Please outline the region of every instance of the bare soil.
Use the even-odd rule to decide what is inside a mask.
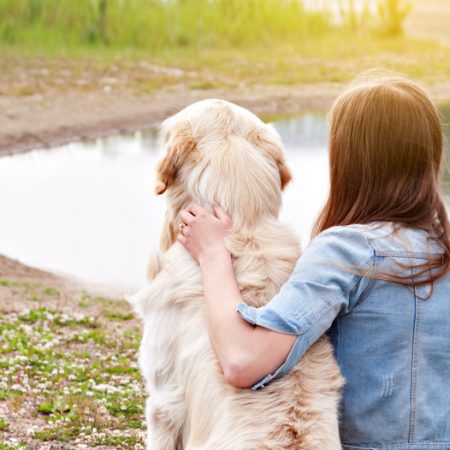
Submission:
[[[342,86],[334,84],[316,85],[262,87],[243,90],[191,90],[181,85],[151,93],[140,93],[109,90],[93,90],[89,92],[72,91],[66,92],[48,92],[19,97],[15,96],[0,96],[0,155],[10,154],[36,148],[55,146],[74,141],[90,139],[106,135],[145,129],[154,128],[165,118],[191,103],[204,98],[223,98],[249,108],[258,114],[294,114],[306,109],[327,109]]]
[[[0,86],[5,93],[0,93],[0,156],[40,148],[52,147],[75,141],[86,140],[103,136],[157,127],[162,120],[193,102],[207,98],[221,98],[234,102],[250,109],[258,115],[283,115],[300,113],[305,110],[317,109],[324,110],[329,109],[334,99],[346,87],[341,83],[322,83],[291,85],[239,86],[220,89],[194,89],[182,82],[172,83],[165,87],[148,92],[137,89],[135,85],[128,85],[129,79],[123,82],[119,79],[107,77],[102,81],[95,80],[87,87],[80,88],[72,79],[66,89],[49,85],[41,86],[40,77],[44,77],[46,73],[37,75],[37,80],[23,80],[24,76],[30,78],[35,76],[32,71],[21,71],[22,79],[18,76],[5,80],[0,74]],[[426,86],[436,101],[450,101],[450,81]]]
[[[144,391],[137,367],[137,349],[140,333],[140,321],[132,314],[130,306],[121,300],[93,296],[80,286],[67,279],[25,265],[0,255],[0,449],[20,450],[95,449],[103,450],[124,449],[142,450],[145,427],[143,417]],[[109,394],[103,389],[112,389],[116,394]]]

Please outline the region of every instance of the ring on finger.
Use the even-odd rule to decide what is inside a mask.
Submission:
[[[183,236],[186,236],[187,234],[188,229],[189,231],[189,225],[185,224],[186,223],[181,223],[180,226],[180,231]]]

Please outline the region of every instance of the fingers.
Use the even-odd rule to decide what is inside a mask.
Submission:
[[[195,216],[190,213],[190,212],[186,210],[182,210],[179,215],[180,219],[181,222],[186,224],[189,225],[190,225]]]
[[[224,224],[228,227],[229,226],[231,226],[232,222],[231,217],[227,215],[223,209],[219,205],[215,205],[213,206],[216,217]]]
[[[187,209],[180,212],[179,216],[181,222],[190,225],[196,217],[205,217],[211,215],[208,211],[196,203],[191,203]],[[226,214],[222,207],[217,204],[213,206],[214,214],[227,228],[231,226],[232,222],[231,217]]]
[[[180,232],[177,237],[178,242],[180,242],[184,247],[186,244],[186,238],[187,237],[183,236]]]
[[[191,203],[193,204],[189,205],[188,210],[192,215],[197,216],[201,215],[202,214],[208,213],[208,211],[203,208],[199,205],[195,203]]]
[[[214,205],[213,207],[215,214],[218,219],[222,221],[226,218],[228,217],[221,207],[218,205]]]
[[[189,229],[189,225],[184,224],[186,223],[181,222],[179,226],[179,228],[180,234],[186,237],[188,236],[188,232],[190,228]]]

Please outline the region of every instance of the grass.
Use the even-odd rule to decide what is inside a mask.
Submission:
[[[300,0],[82,0],[3,0],[0,4],[0,94],[21,97],[47,92],[110,90],[117,92],[152,93],[159,90],[182,87],[195,90],[238,89],[258,85],[274,86],[319,83],[340,83],[348,81],[361,71],[375,67],[393,70],[430,82],[445,80],[450,70],[450,49],[440,43],[404,36],[400,30],[409,10],[407,0],[379,0],[381,7],[374,11],[343,10],[337,27],[330,9],[315,11],[306,9]]]
[[[144,49],[125,49],[119,50],[106,47],[87,47],[61,50],[28,48],[21,46],[0,47],[0,94],[22,97],[40,93],[90,92],[109,89],[115,92],[152,93],[159,90],[183,89],[188,90],[211,90],[216,89],[237,90],[256,86],[275,87],[281,85],[298,85],[316,83],[345,83],[362,71],[375,67],[401,72],[413,78],[432,83],[446,80],[450,71],[450,48],[435,42],[416,39],[405,36],[379,38],[362,32],[357,36],[347,33],[317,37],[300,42],[295,45],[287,43],[271,47],[254,46],[243,49],[221,48],[210,49],[180,48],[163,49],[151,52]]]
[[[3,0],[0,4],[0,40],[6,43],[33,45],[37,43],[49,47],[92,45],[106,45],[114,47],[135,47],[155,50],[170,47],[208,47],[244,45],[271,39],[279,41],[297,39],[303,36],[325,32],[331,25],[329,11],[313,11],[306,9],[300,0],[148,0],[77,0]]]
[[[341,2],[341,7],[333,8],[338,2],[321,2],[321,8],[308,8],[302,0],[81,0],[75,2],[71,0],[3,0],[0,5],[0,41],[9,44],[42,45],[46,47],[77,47],[85,45],[105,45],[117,48],[144,48],[150,50],[178,47],[183,48],[199,48],[240,47],[257,44],[267,45],[276,42],[294,42],[325,34],[337,28],[354,30],[363,27],[385,35],[401,35],[403,28],[403,23],[411,10],[411,2],[407,0],[378,0],[377,9],[370,8],[367,3],[360,11],[352,2]]]
[[[0,317],[0,403],[2,411],[7,411],[8,422],[0,416],[0,449],[39,448],[46,442],[60,442],[71,446],[84,445],[88,448],[103,446],[118,449],[142,449],[144,429],[143,414],[145,393],[136,360],[140,337],[139,327],[125,302],[98,297],[83,293],[76,298],[67,299],[67,295],[56,287],[3,279],[1,284],[25,304],[30,304],[30,290],[37,296],[43,296],[38,306],[25,309],[19,308],[20,312],[4,311]],[[26,434],[19,423],[26,423],[28,428]],[[65,296],[65,302],[58,303],[59,296]],[[71,302],[72,310],[67,310],[67,301]]]
[[[16,442],[8,443],[4,443],[0,442],[0,450],[23,450],[27,449],[26,444],[22,443],[14,443]]]
[[[61,298],[61,293],[58,289],[51,287],[43,287],[39,284],[27,281],[15,281],[3,278],[5,279],[0,279],[0,286],[9,287],[13,289],[20,290],[23,297],[24,298],[38,302],[45,296],[49,296],[55,298]]]

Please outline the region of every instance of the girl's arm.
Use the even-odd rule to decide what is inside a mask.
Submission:
[[[218,207],[214,207],[215,217],[197,205],[192,205],[188,211],[183,211],[180,215],[182,223],[186,224],[178,239],[198,262],[202,271],[205,297],[207,325],[213,348],[228,382],[239,387],[249,387],[269,373],[273,372],[284,362],[296,339],[296,335],[281,333],[257,326],[252,326],[237,314],[236,307],[242,301],[231,262],[231,258],[224,242],[225,236],[231,225],[231,219]]]

